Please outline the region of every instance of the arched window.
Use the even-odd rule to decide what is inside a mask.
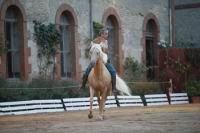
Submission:
[[[62,36],[60,45],[61,63],[61,77],[64,78],[71,78],[72,76],[72,55],[71,51],[72,53],[71,46],[70,47],[72,39],[71,36],[71,31],[72,33],[70,26],[71,25],[67,13],[63,12],[60,18],[60,24],[61,38]]]
[[[27,45],[28,44],[27,35],[27,27],[26,14],[24,9],[19,0],[5,0],[0,7],[0,34],[2,37],[3,46],[8,50],[1,55],[0,70],[0,75],[1,75],[6,78],[19,78],[22,80],[27,80],[29,77],[29,73],[31,73],[31,63],[27,61],[31,54],[31,50],[30,49]]]
[[[108,56],[110,60],[111,58],[111,62],[115,67],[116,68],[117,66],[117,60],[116,51],[118,46],[116,44],[116,35],[115,37],[116,28],[113,21],[114,17],[113,19],[112,16],[109,16],[106,23],[106,26],[109,31],[108,42],[109,46],[108,44],[109,51]]]
[[[20,15],[18,8],[15,7],[15,6],[11,6],[7,9],[5,19],[4,25],[5,23],[5,38],[7,51],[6,60],[6,69],[8,78],[20,78],[21,74],[20,67],[21,69],[20,62],[20,56],[21,50],[20,52],[21,43],[21,39],[22,33],[19,28],[20,26],[20,19],[22,19]]]
[[[156,40],[156,25],[154,21],[154,20],[151,19],[147,22],[145,38],[146,44],[146,67],[148,68],[147,75],[147,79],[150,80],[154,80],[156,77],[156,72],[155,68],[157,63],[156,62],[156,49],[155,51],[156,45],[155,46]]]
[[[55,78],[57,79],[61,79],[61,78],[65,80],[71,79],[78,80],[80,79],[80,75],[81,67],[79,63],[80,54],[80,50],[78,48],[78,42],[79,44],[78,37],[78,23],[77,16],[74,10],[70,5],[66,4],[61,4],[56,13],[55,24],[56,22],[57,27],[60,31],[61,35],[62,38],[60,46],[60,54],[57,54],[56,57],[57,62],[56,63],[56,69]]]
[[[108,39],[108,43],[109,49],[108,54],[109,58],[110,56],[111,62],[114,66],[118,74],[121,75],[123,74],[123,52],[122,48],[123,40],[121,22],[120,18],[115,8],[111,7],[109,7],[104,13],[102,19],[102,23],[107,29],[108,27],[109,32]]]

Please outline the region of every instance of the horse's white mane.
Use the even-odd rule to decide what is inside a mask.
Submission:
[[[100,44],[98,44],[91,42],[91,46],[90,51],[93,52],[94,52],[95,49],[99,51],[100,53],[100,55],[104,63],[107,63],[107,58],[108,60],[107,54],[103,52]]]
[[[90,50],[91,52],[95,50],[93,49],[97,49],[101,52],[103,52],[100,45],[95,43],[91,42],[91,46]]]

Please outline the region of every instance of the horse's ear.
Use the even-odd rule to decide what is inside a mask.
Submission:
[[[90,46],[90,47],[94,44],[93,41],[91,41]]]

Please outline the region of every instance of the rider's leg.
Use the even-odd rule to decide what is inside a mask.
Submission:
[[[85,72],[82,78],[82,84],[80,88],[80,89],[84,89],[88,78],[88,76],[90,72],[94,66],[94,64],[90,63]]]
[[[112,88],[112,90],[114,94],[117,106],[120,107],[120,106],[117,96],[118,92],[116,88],[116,71],[114,67],[111,65],[113,64],[107,63],[106,66],[111,75],[112,80],[111,78]]]
[[[112,88],[112,90],[115,94],[117,92],[116,87],[116,71],[112,64],[110,63],[108,63],[105,65],[109,72],[110,72],[111,76],[112,80],[111,78]]]

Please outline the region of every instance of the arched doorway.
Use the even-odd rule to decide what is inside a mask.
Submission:
[[[123,40],[121,28],[121,21],[118,14],[114,8],[113,7],[109,7],[105,12],[103,16],[102,22],[105,27],[108,28],[109,32],[108,41],[109,51],[109,55],[108,55],[111,59],[111,63],[113,64],[117,71],[119,75],[122,75],[123,73],[123,52],[122,48]]]
[[[158,58],[157,47],[157,43],[159,39],[159,25],[157,19],[153,14],[150,14],[145,17],[145,18],[143,26],[143,39],[144,53],[143,51],[144,57],[144,62],[147,68],[148,68],[146,74],[146,79],[149,80],[156,80],[159,71],[158,70],[157,63],[158,65]]]
[[[61,53],[56,56],[57,61],[56,66],[56,79],[62,79],[66,80],[71,79],[79,80],[80,78],[80,73],[79,56],[80,54],[78,50],[77,43],[78,45],[77,36],[78,32],[77,27],[77,20],[75,12],[73,9],[73,8],[66,4],[62,4],[58,9],[56,15],[56,23],[57,27],[60,31],[61,35],[60,52]]]
[[[7,52],[6,59],[6,69],[7,77],[10,78],[20,78],[21,74],[20,68],[21,68],[20,60],[20,56],[21,50],[20,52],[21,36],[19,27],[22,27],[20,21],[22,19],[20,13],[20,12],[17,7],[13,6],[11,6],[7,9],[4,23],[5,25],[5,35]]]

